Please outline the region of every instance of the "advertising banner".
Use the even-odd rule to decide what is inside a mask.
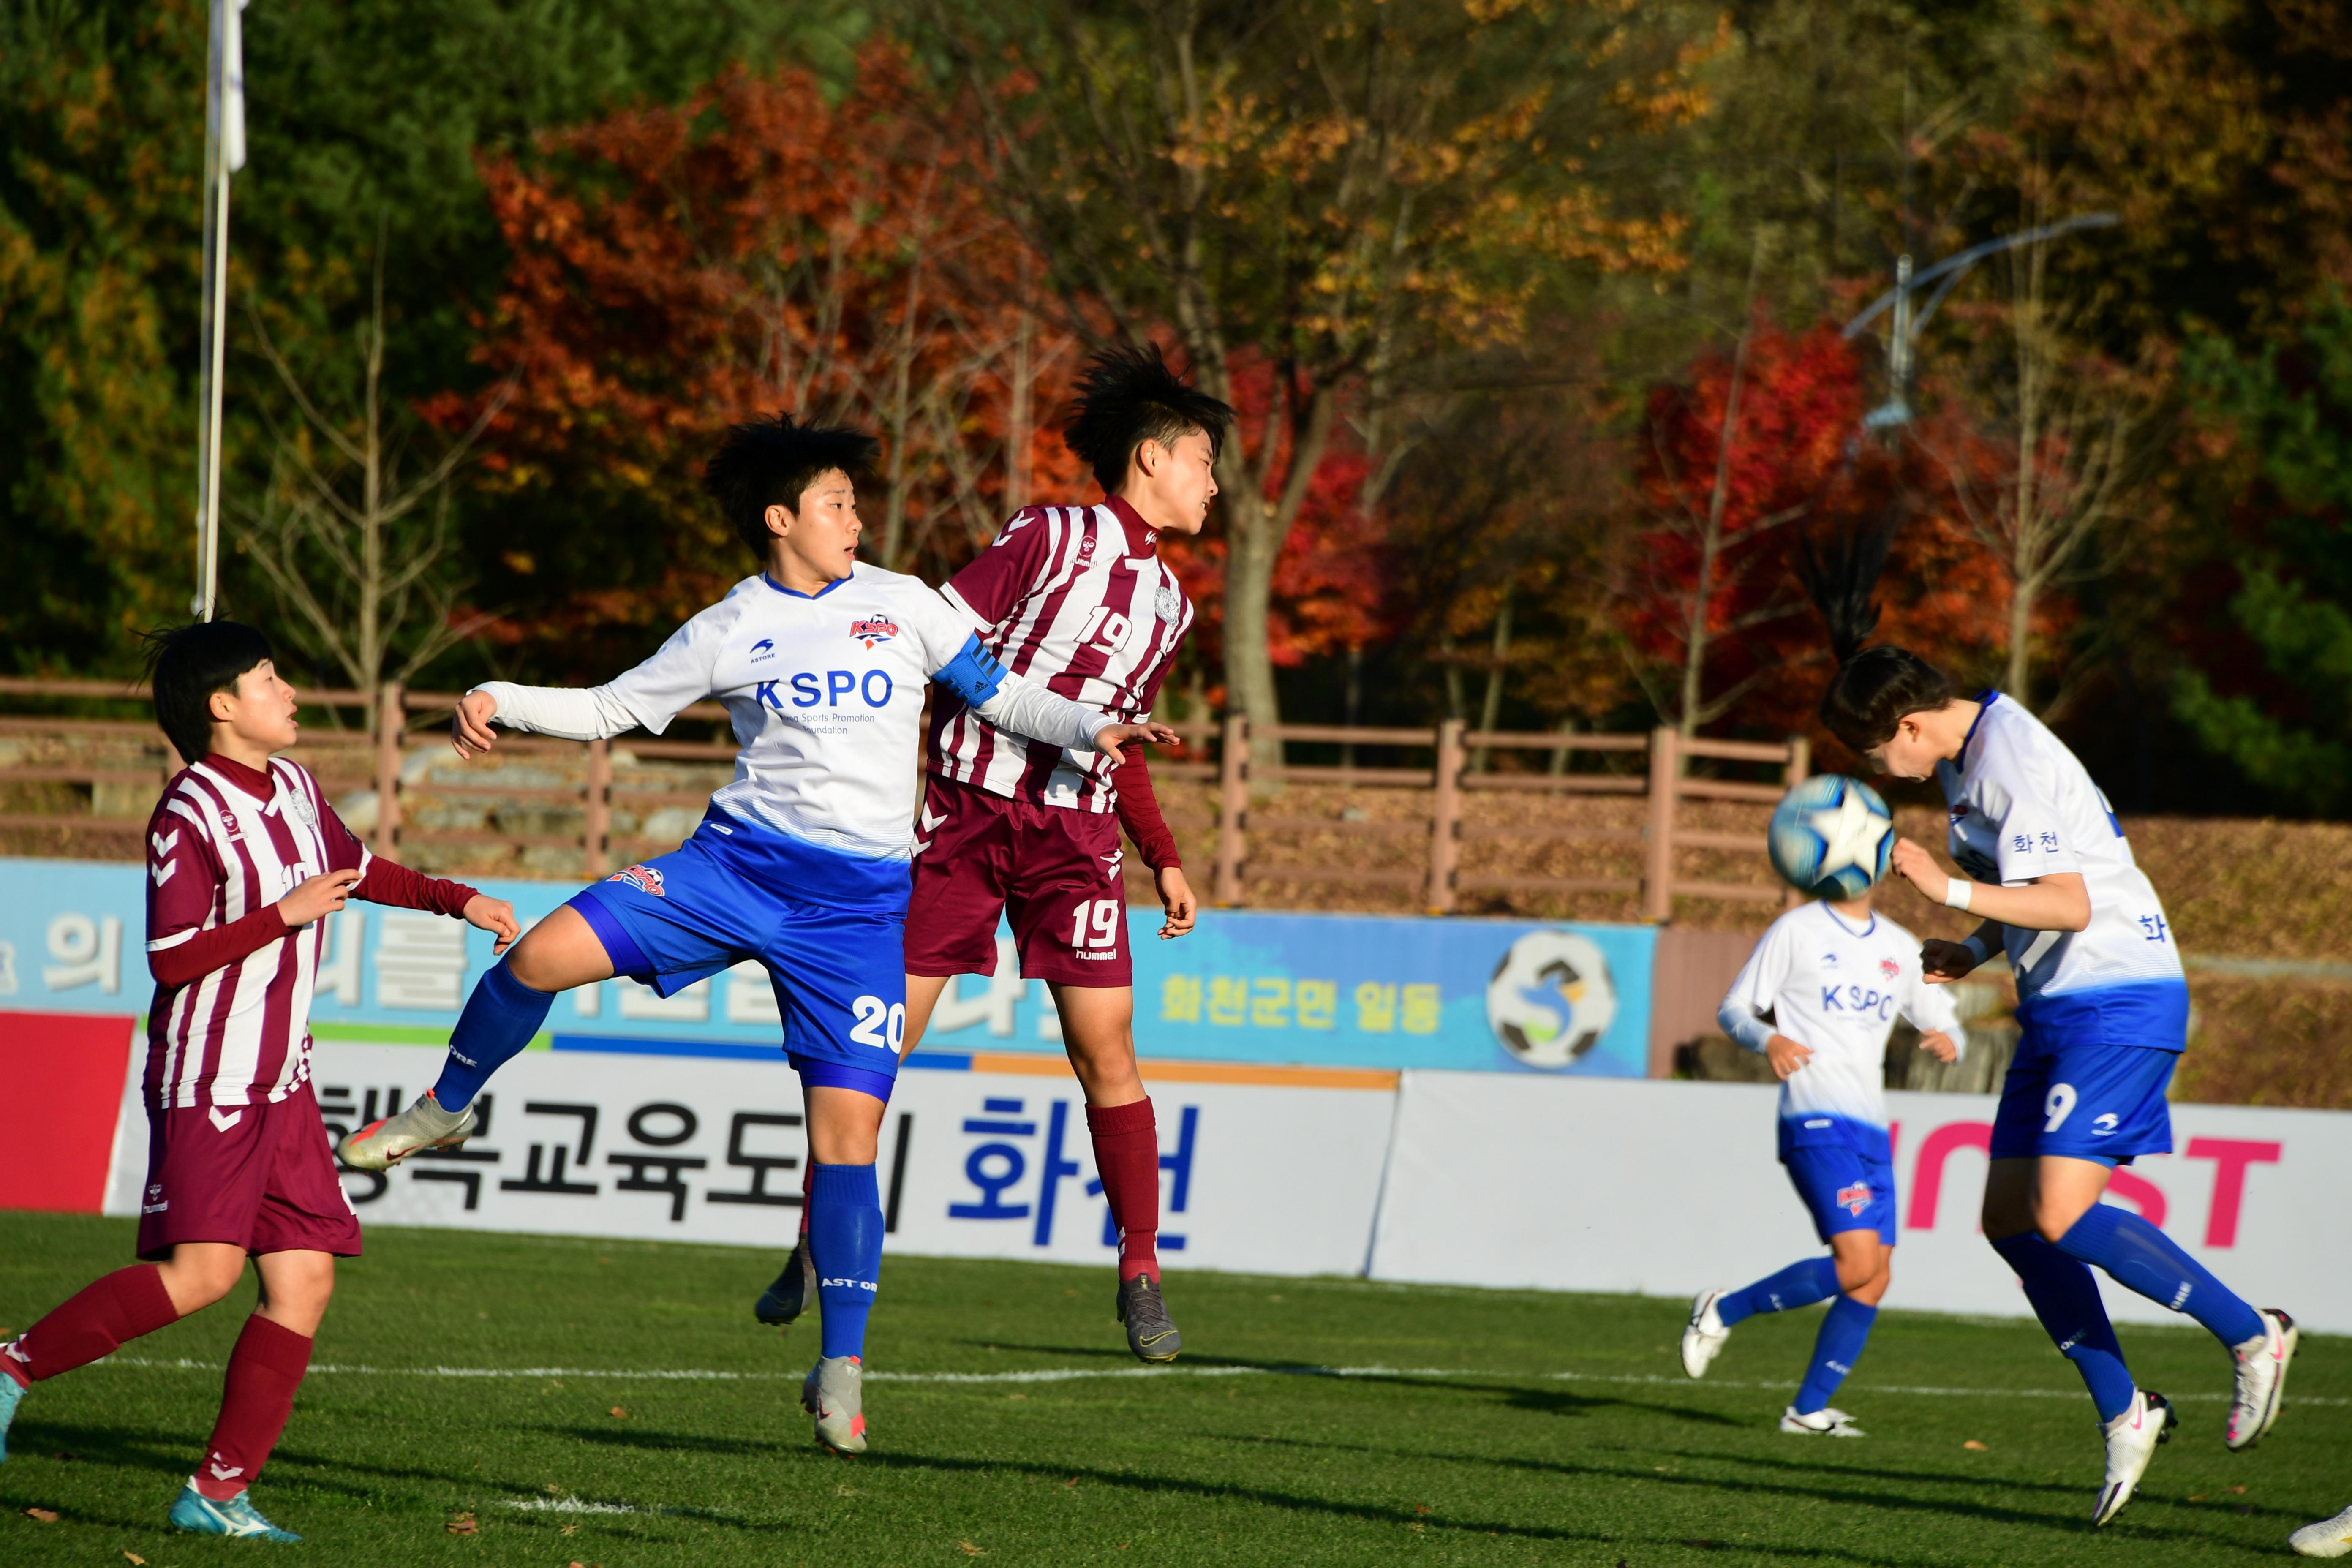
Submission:
[[[1207,910],[1192,935],[1161,942],[1158,910],[1130,910],[1139,1050],[1146,1057],[1179,1060],[1640,1077],[1648,1070],[1653,928]],[[141,1015],[152,993],[143,957],[143,868],[119,863],[0,859],[0,1009]],[[444,1044],[471,984],[492,963],[490,935],[444,917],[354,901],[332,918],[311,1016],[317,1038]],[[546,1025],[551,1038],[764,1058],[781,1038],[778,1005],[765,973],[748,963],[666,998],[622,979],[561,995]],[[1020,979],[1010,937],[1003,937],[996,974],[957,980],[933,1018],[926,1049],[1060,1053],[1058,1025],[1042,984]],[[494,879],[483,890],[511,901],[526,924],[543,918],[578,889],[570,883]]]
[[[1777,1090],[1768,1086],[1660,1082],[1516,1081],[1473,1074],[1412,1072],[1402,1080],[1398,1125],[1372,1250],[1371,1275],[1387,1279],[1689,1297],[1710,1286],[1739,1287],[1822,1249],[1774,1155]],[[2137,1209],[2251,1301],[2284,1309],[2308,1328],[2352,1332],[2352,1258],[2338,1243],[2338,1194],[2352,1189],[2352,1115],[2324,1111],[2174,1104],[2174,1154],[2143,1158],[2116,1174],[2107,1200]],[[2030,1316],[2015,1278],[1981,1237],[1978,1221],[1995,1098],[1891,1093],[1900,1237],[1885,1306],[1937,1311]],[[2100,1278],[2111,1312],[2119,1321],[2179,1322],[2183,1319]]]
[[[417,1156],[388,1173],[346,1173],[345,1188],[364,1225],[383,1224],[735,1244],[788,1251],[798,1230],[806,1147],[799,1079],[782,1060],[680,1059],[621,1052],[530,1052],[503,1067],[481,1099],[485,1127],[462,1148]],[[1393,1090],[1181,1082],[1155,1088],[1162,1178],[1160,1245],[1173,1265],[1270,1274],[1361,1273],[1391,1124]],[[911,1069],[902,1075],[884,1124],[877,1171],[893,1249],[912,1253],[1097,1264],[1116,1258],[1079,1092],[1066,1068],[1056,1077]],[[408,1047],[323,1042],[314,1058],[313,1083],[332,1137],[407,1104],[439,1069],[441,1053]],[[147,1121],[134,1088],[122,1095],[105,1213],[134,1215],[141,1203]]]

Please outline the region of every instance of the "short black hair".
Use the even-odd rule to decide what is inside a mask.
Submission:
[[[242,675],[275,657],[270,640],[257,628],[231,620],[213,620],[148,633],[153,702],[158,724],[185,763],[194,764],[211,750],[212,727],[208,698],[218,692],[234,692]]]
[[[1861,648],[1842,663],[1822,696],[1819,713],[1825,726],[1853,752],[1865,752],[1892,739],[1904,715],[1945,708],[1958,693],[1947,675],[1913,652],[1887,644]]]
[[[1168,447],[1196,429],[1207,437],[1213,455],[1218,454],[1235,411],[1227,404],[1191,385],[1167,366],[1156,343],[1110,349],[1090,356],[1081,373],[1076,398],[1061,430],[1067,448],[1087,464],[1107,495],[1124,482],[1133,453],[1148,439]]]
[[[795,423],[790,413],[780,412],[772,418],[760,418],[731,426],[704,469],[703,485],[742,541],[756,552],[764,554],[771,536],[765,520],[768,508],[779,504],[796,513],[803,494],[824,474],[839,469],[855,483],[872,478],[881,447],[877,438],[849,427]]]

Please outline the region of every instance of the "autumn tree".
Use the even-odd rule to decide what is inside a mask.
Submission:
[[[1223,650],[1232,704],[1263,722],[1280,719],[1268,619],[1283,551],[1351,405],[1375,472],[1383,474],[1380,410],[1462,375],[1466,355],[1522,341],[1532,300],[1555,269],[1665,271],[1676,266],[1675,219],[1602,173],[1614,148],[1698,109],[1686,68],[1707,47],[1580,0],[1493,5],[1469,0],[1411,6],[1338,0],[1271,7],[1185,2],[1118,16],[1063,0],[1024,0],[981,15],[933,4],[931,25],[989,121],[989,172],[997,198],[1050,264],[1058,297],[1101,309],[1120,336],[1171,336],[1203,386],[1230,402],[1247,365],[1271,366],[1273,396],[1222,455]]]
[[[989,205],[969,136],[918,109],[920,89],[898,50],[878,44],[863,52],[854,88],[835,103],[808,72],[730,73],[683,106],[633,110],[543,140],[537,157],[489,163],[483,176],[514,259],[484,360],[519,378],[514,403],[498,420],[504,486],[520,498],[556,480],[625,494],[661,541],[651,599],[593,597],[540,617],[543,629],[601,616],[655,619],[707,597],[740,569],[740,546],[718,526],[694,488],[700,459],[723,425],[767,408],[862,426],[884,438],[881,492],[865,498],[868,552],[887,566],[944,574],[989,540],[1007,510],[1072,470],[1051,426],[1076,358],[1071,334],[1045,326],[1033,304],[1046,268]]]

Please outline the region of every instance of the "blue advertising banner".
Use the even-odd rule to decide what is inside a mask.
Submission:
[[[1645,927],[1211,910],[1189,937],[1161,942],[1157,910],[1131,910],[1139,1051],[1162,1059],[1390,1068],[1429,1068],[1641,1078],[1646,1072],[1654,930]],[[152,992],[143,957],[143,868],[116,863],[0,858],[0,1010],[143,1014]],[[440,916],[354,902],[333,920],[312,1010],[319,1038],[442,1044],[474,980],[492,963],[489,935]],[[564,1048],[754,1057],[774,1052],[782,1025],[765,973],[749,963],[665,999],[620,979],[564,994],[549,1018],[549,1046]],[[1042,984],[1020,980],[1009,936],[1000,936],[998,973],[955,981],[936,1013],[924,1052],[1059,1051],[1057,1023]],[[546,916],[576,890],[572,883],[494,880],[483,890],[511,901],[526,924]]]

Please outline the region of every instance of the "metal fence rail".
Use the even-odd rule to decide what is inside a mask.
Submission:
[[[1159,780],[1214,785],[1213,808],[1204,814],[1174,791],[1163,805],[1172,823],[1216,832],[1212,898],[1222,906],[1246,905],[1255,882],[1387,888],[1415,893],[1430,913],[1452,913],[1465,892],[1635,894],[1643,920],[1666,921],[1678,897],[1777,903],[1794,900],[1775,885],[1685,876],[1678,862],[1685,850],[1762,855],[1765,833],[1702,827],[1681,821],[1683,802],[1729,802],[1766,808],[1810,770],[1809,746],[1801,738],[1777,743],[1684,738],[1669,728],[1643,734],[1480,731],[1452,720],[1426,729],[1312,725],[1255,726],[1236,715],[1176,725],[1187,741],[1182,754],[1151,764]],[[501,846],[577,850],[580,876],[600,878],[620,858],[675,847],[676,839],[614,832],[615,805],[642,821],[653,809],[701,806],[709,793],[615,781],[613,743],[502,735],[490,765],[516,759],[551,758],[579,783],[452,782],[453,757],[424,773],[415,765],[421,748],[443,748],[457,693],[412,691],[390,681],[373,695],[347,689],[303,690],[304,738],[292,752],[335,795],[373,788],[373,850],[391,858],[421,846]],[[58,705],[146,707],[144,691],[107,681],[0,680],[0,828],[87,831],[131,857],[157,793],[180,764],[150,717],[108,719],[27,710]],[[1641,851],[1638,876],[1533,876],[1463,869],[1465,844],[1579,844]],[[1640,827],[1467,821],[1466,802],[1476,794],[1642,797]],[[1277,788],[1291,784],[1408,792],[1427,807],[1402,820],[1363,820],[1275,815]],[[1251,849],[1310,834],[1423,845],[1420,864],[1409,867],[1322,863],[1252,868]],[[541,805],[580,814],[577,832],[435,826],[418,818],[418,802]],[[733,761],[733,744],[635,737],[622,742],[637,760],[720,764]],[[1692,760],[1763,767],[1780,775],[1771,783],[1691,775]],[[20,785],[65,787],[83,810],[19,808]],[[1490,754],[1547,753],[1548,772],[1487,770]],[[1339,747],[1337,763],[1288,763],[1290,745]],[[1359,750],[1425,756],[1425,765],[1360,764]],[[680,717],[724,721],[723,706],[701,702]],[[361,721],[349,729],[331,722],[347,714]],[[1576,772],[1579,758],[1602,765]]]

